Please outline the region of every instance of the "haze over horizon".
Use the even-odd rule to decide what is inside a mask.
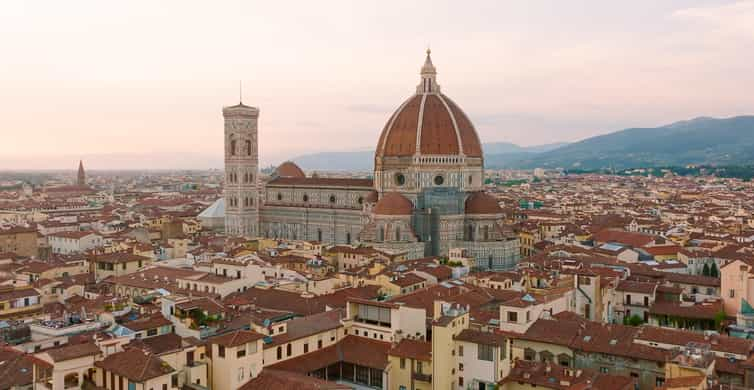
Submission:
[[[222,107],[238,102],[238,80],[243,80],[243,103],[260,107],[259,144],[262,167],[305,153],[373,148],[389,115],[414,91],[426,46],[430,44],[440,86],[469,114],[483,142],[510,142],[524,146],[577,140],[630,127],[652,127],[701,116],[727,117],[754,113],[754,72],[754,0],[644,1],[621,3],[590,1],[477,2],[463,6],[449,1],[289,3],[138,1],[116,4],[92,1],[7,2],[0,5],[0,132],[0,169],[74,169],[82,157],[88,169],[119,169],[222,168]]]

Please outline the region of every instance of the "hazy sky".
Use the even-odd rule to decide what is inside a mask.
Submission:
[[[722,1],[633,0],[471,1],[198,1],[9,0],[0,2],[0,170],[26,168],[75,168],[80,157],[90,169],[125,168],[221,167],[222,156],[222,106],[238,102],[238,80],[244,80],[244,103],[260,107],[260,146],[262,163],[274,163],[306,152],[373,148],[382,127],[393,110],[414,91],[427,43],[431,45],[440,85],[469,114],[484,142],[505,141],[526,145],[575,140],[632,126],[654,126],[698,116],[729,116],[754,113],[754,0]]]

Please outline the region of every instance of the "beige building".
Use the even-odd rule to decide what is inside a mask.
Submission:
[[[0,253],[11,252],[21,256],[25,256],[30,257],[37,256],[38,247],[37,232],[34,228],[14,227],[9,229],[0,229]]]
[[[214,390],[234,390],[255,377],[261,372],[263,365],[263,335],[256,332],[239,330],[209,339],[207,346],[210,352],[211,368],[210,388]]]

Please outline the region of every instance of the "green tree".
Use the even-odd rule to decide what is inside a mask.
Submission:
[[[710,268],[710,276],[715,277],[715,278],[719,277],[719,272],[715,263],[714,262]]]
[[[624,325],[633,326],[638,326],[642,324],[643,323],[643,319],[637,315],[635,314],[629,317],[624,317],[623,321]]]
[[[710,276],[710,269],[708,264],[704,264],[702,274],[705,276]]]
[[[715,328],[718,332],[722,332],[722,325],[723,321],[727,318],[725,312],[721,310],[717,313],[716,313],[714,318],[715,324]]]

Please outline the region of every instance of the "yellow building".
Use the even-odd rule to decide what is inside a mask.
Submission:
[[[390,390],[401,390],[405,389],[424,390],[428,390],[432,389],[432,343],[424,341],[404,339],[393,347],[388,354],[390,370]]]
[[[15,288],[11,286],[0,286],[0,318],[6,319],[21,318],[34,313],[42,309],[40,293],[35,288]]]
[[[114,253],[98,255],[93,256],[90,260],[94,267],[95,277],[98,281],[111,276],[115,277],[129,274],[134,272],[143,267],[152,263],[153,259],[148,257],[136,255],[129,253],[120,252]]]

